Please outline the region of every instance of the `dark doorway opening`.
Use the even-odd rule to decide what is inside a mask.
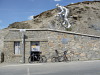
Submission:
[[[31,60],[29,60],[34,62],[35,61],[39,61],[40,59],[40,52],[41,54],[40,49],[40,42],[38,41],[31,41],[31,53],[30,54]]]
[[[31,61],[35,62],[33,61],[39,61],[40,60],[40,56],[41,52],[37,51],[31,51],[31,56],[30,54],[31,58]]]

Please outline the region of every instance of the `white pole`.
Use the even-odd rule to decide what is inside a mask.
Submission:
[[[22,35],[22,63],[25,63],[25,45],[24,47],[25,43],[25,36],[24,32],[27,30],[23,29],[20,29],[20,31]]]

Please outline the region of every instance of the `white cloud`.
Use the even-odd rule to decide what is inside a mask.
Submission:
[[[74,4],[72,1],[71,4]]]
[[[56,1],[62,1],[60,0],[53,0]]]
[[[28,19],[31,20],[33,19],[33,15],[31,16],[29,16]]]

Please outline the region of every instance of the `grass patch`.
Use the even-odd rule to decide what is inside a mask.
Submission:
[[[85,6],[84,7],[84,8],[89,9],[91,7]]]
[[[72,30],[71,26],[70,28],[66,28],[66,31],[72,31]]]

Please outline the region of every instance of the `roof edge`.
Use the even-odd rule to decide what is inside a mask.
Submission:
[[[49,31],[58,32],[70,34],[76,35],[85,36],[91,37],[100,38],[100,36],[95,35],[85,34],[74,32],[69,31],[59,30],[55,29],[57,30],[53,29],[25,29],[23,30],[30,31]],[[11,29],[8,31],[19,31],[23,29],[21,29]]]

